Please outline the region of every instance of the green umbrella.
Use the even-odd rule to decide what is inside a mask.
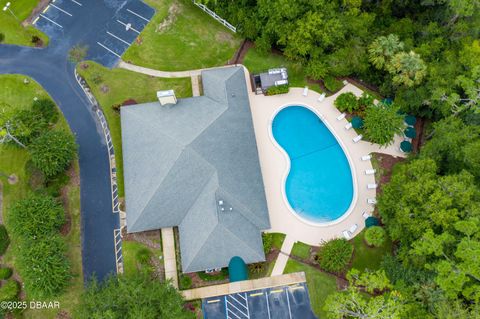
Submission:
[[[360,117],[356,116],[354,116],[351,121],[351,123],[353,127],[354,128],[358,129],[362,128],[364,123],[363,124],[363,120]]]
[[[410,142],[406,141],[402,141],[400,145],[400,149],[404,152],[411,152],[412,150],[412,144]]]
[[[416,118],[415,117],[411,115],[407,115],[404,120],[405,122],[406,123],[411,126],[415,125],[416,121]]]
[[[408,127],[404,130],[404,132],[405,136],[409,138],[416,138],[416,129],[414,127],[410,126]]]
[[[368,228],[372,226],[378,226],[380,223],[378,219],[378,218],[371,216],[369,217],[365,220],[365,226]]]

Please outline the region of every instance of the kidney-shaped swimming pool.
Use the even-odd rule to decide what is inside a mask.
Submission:
[[[330,130],[314,112],[304,106],[287,106],[277,113],[272,124],[272,135],[281,148],[287,153],[290,161],[290,169],[284,185],[285,194],[289,204],[293,210],[300,218],[313,223],[325,223],[332,222],[342,217],[350,207],[353,196],[353,183],[352,174],[349,162],[340,144]]]

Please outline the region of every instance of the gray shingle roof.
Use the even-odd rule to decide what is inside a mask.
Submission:
[[[160,106],[159,102],[122,107],[121,116],[127,220],[128,232],[136,232],[175,226],[179,226],[183,272],[189,272],[227,266],[231,257],[239,255],[248,263],[264,260],[263,248],[260,231],[270,227],[264,191],[243,68],[233,67],[210,70],[202,72],[204,96],[178,100],[176,105]],[[225,201],[222,207],[217,204],[219,200]]]

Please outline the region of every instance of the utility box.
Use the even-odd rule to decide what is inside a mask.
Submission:
[[[164,91],[157,91],[157,97],[159,101],[162,106],[168,104],[176,104],[177,102],[176,96],[175,95],[174,90],[166,90]]]

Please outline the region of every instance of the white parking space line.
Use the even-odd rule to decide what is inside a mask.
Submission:
[[[40,18],[41,17],[56,25],[61,28],[63,28],[63,26],[62,26],[56,22],[50,19],[42,14],[40,14]]]
[[[122,57],[115,52],[110,49],[101,43],[99,42],[97,42],[97,44],[104,48],[106,50],[118,57],[120,57],[118,58]]]
[[[228,313],[230,313],[236,317],[236,318],[241,319],[238,315],[232,312],[231,310],[227,309],[227,318],[233,318],[229,316]]]
[[[146,22],[150,22],[148,21],[150,20],[136,13],[129,9],[127,9],[127,11],[136,16],[146,21]]]
[[[76,4],[80,6],[82,6],[82,4],[81,3],[74,0],[69,0]]]
[[[137,30],[130,26],[129,30],[131,30],[137,33],[138,34],[140,34],[140,31]],[[126,28],[127,26],[127,24],[119,20],[117,20],[117,22],[125,26]]]
[[[268,294],[265,294],[266,303],[267,305],[267,309],[268,319],[271,319],[270,311],[269,307]]]
[[[72,16],[73,15],[68,12],[59,7],[58,7],[52,3],[51,5],[50,3],[50,6],[55,8],[60,11],[72,17]]]
[[[227,300],[227,304],[228,304],[232,307],[234,308],[239,312],[243,314],[243,315],[248,317],[246,313],[237,307],[232,303]]]
[[[129,46],[130,44],[130,43],[113,34],[108,31],[106,33],[113,37]]]
[[[290,304],[288,293],[288,291],[285,291],[287,298],[287,302],[289,314],[289,318],[292,319],[291,309]]]

